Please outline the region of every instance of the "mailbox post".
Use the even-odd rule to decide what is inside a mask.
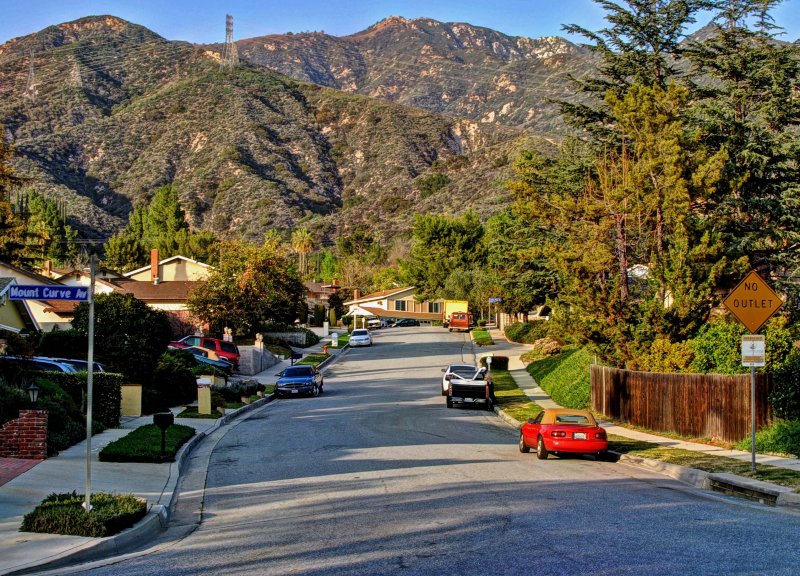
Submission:
[[[174,422],[174,415],[170,412],[165,412],[161,413],[155,413],[153,416],[153,422],[161,431],[161,453],[160,457],[162,462],[166,460],[165,439],[167,430]]]

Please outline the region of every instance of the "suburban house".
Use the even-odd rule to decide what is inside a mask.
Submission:
[[[322,306],[328,309],[330,296],[337,292],[341,287],[336,279],[329,283],[306,281],[304,283],[306,293],[305,295],[307,304],[311,309],[315,306]]]
[[[355,289],[353,299],[344,303],[349,309],[348,314],[352,315],[376,317],[383,319],[414,319],[426,322],[441,320],[443,301],[439,300],[418,302],[414,299],[416,288],[411,286],[388,290],[380,291],[363,296]]]
[[[0,277],[0,329],[16,333],[39,330],[39,328],[30,311],[28,301],[24,300],[9,300],[7,294],[10,286],[16,283],[15,279],[11,277]]]

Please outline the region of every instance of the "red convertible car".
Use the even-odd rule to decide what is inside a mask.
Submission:
[[[519,450],[524,453],[528,453],[532,447],[536,447],[538,459],[546,459],[551,452],[555,454],[563,453],[604,455],[607,451],[608,444],[606,431],[598,425],[590,412],[583,410],[561,409],[546,409],[520,427]]]

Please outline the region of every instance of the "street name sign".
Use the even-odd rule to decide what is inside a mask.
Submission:
[[[780,298],[755,271],[751,271],[725,299],[722,304],[752,333],[756,333],[763,325],[784,303]]]
[[[89,289],[85,287],[54,285],[20,285],[12,284],[8,290],[8,297],[12,300],[56,300],[89,301]]]
[[[742,365],[746,367],[761,367],[765,366],[765,336],[761,335],[743,335],[741,347]]]
[[[490,297],[488,300],[489,303],[498,303],[502,302],[502,298],[498,297]]]

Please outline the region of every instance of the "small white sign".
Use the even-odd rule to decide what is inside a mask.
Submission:
[[[765,366],[765,337],[762,335],[743,335],[741,351],[742,355],[742,365],[746,367],[761,367]]]

